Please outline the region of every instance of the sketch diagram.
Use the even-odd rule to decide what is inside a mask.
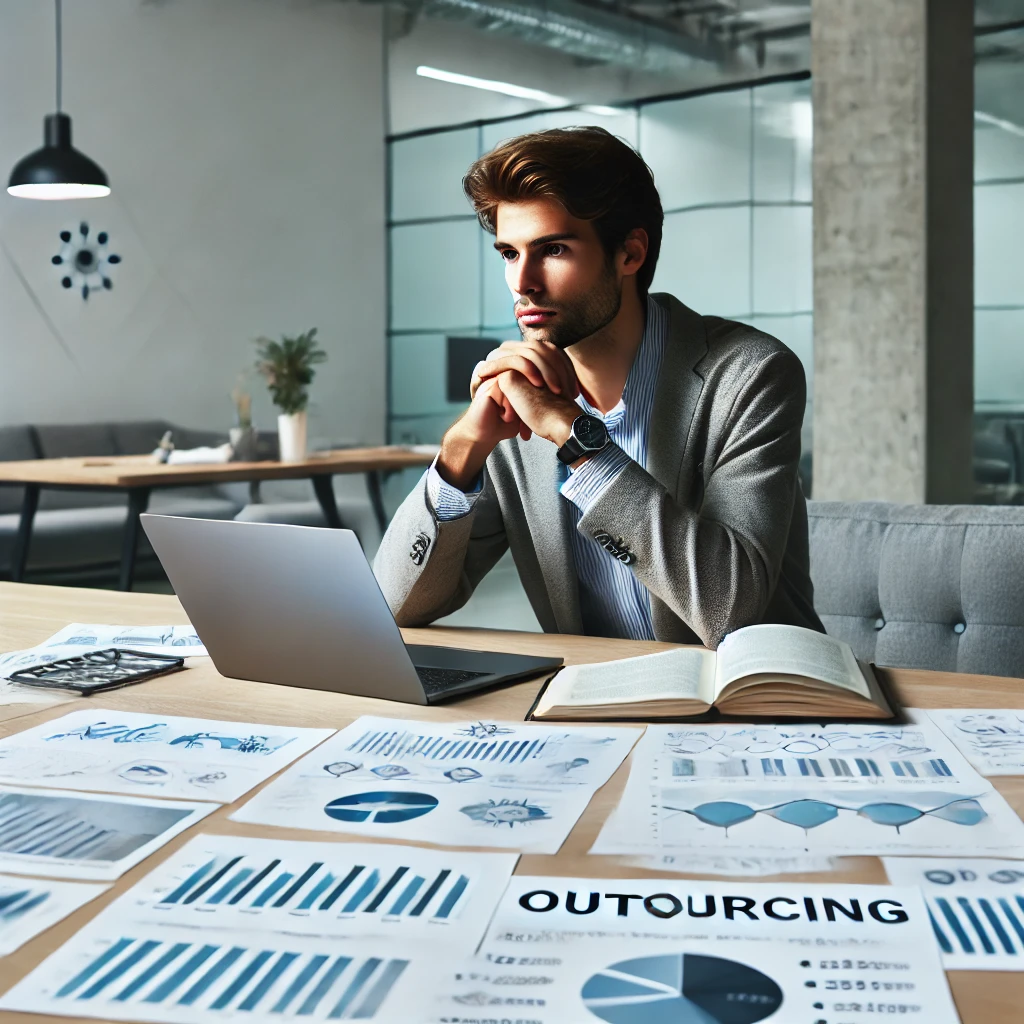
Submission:
[[[196,632],[191,626],[171,625],[132,627],[112,625],[75,623],[63,629],[43,643],[40,647],[47,648],[60,646],[73,647],[107,647],[138,648],[182,655],[189,657],[206,654],[205,647]]]
[[[478,739],[489,738],[500,735],[509,735],[513,733],[514,729],[510,727],[502,726],[496,723],[477,722],[460,727],[457,731],[457,735],[468,736],[474,739]]]
[[[444,776],[454,782],[459,783],[473,781],[482,777],[482,773],[471,767],[458,767],[444,772]]]
[[[483,803],[462,807],[461,812],[473,820],[487,823],[496,827],[507,825],[512,829],[518,824],[523,824],[551,817],[544,809],[523,799],[518,801],[503,799],[496,802],[492,799]]]
[[[73,789],[128,793],[145,790],[164,796],[197,796],[202,799],[231,802],[330,735],[331,730],[280,728],[170,716],[159,720],[138,713],[83,710],[0,740],[0,779],[16,780],[31,778],[35,783]]]
[[[964,755],[982,774],[991,776],[1024,774],[1024,709],[953,709],[929,711],[929,715]]]
[[[338,777],[353,772],[361,768],[362,764],[346,761],[338,761],[324,765],[323,770],[336,777]]]

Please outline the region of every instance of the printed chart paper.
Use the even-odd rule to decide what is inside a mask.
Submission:
[[[57,646],[71,648],[108,648],[113,647],[142,650],[148,653],[184,657],[208,656],[208,652],[192,626],[187,625],[127,626],[73,623],[56,633],[40,646],[45,649]]]
[[[198,799],[226,803],[234,801],[331,735],[334,730],[290,727],[145,714],[89,708],[0,739],[0,781],[30,782],[35,786]]]
[[[319,938],[300,935],[208,932],[171,927],[148,928],[127,922],[119,929],[113,921],[105,931],[92,923],[0,999],[0,1009],[98,1019],[191,1024],[196,1021],[243,1020],[256,1024],[361,1020],[384,1024],[406,1024],[421,1020],[424,997],[449,971],[443,951],[391,940]]]
[[[0,873],[0,956],[8,955],[30,940],[107,890],[109,885],[63,882],[25,878]]]
[[[494,722],[432,723],[366,716],[357,720],[287,771],[232,815],[234,820],[280,826],[351,833],[375,838],[419,841],[439,845],[504,848],[536,853],[556,853],[598,788],[605,783],[625,757],[642,730],[625,728],[547,726]]]
[[[474,952],[518,858],[514,855],[456,853],[390,845],[294,842],[201,834],[116,901],[1,1000],[1,1008],[118,1020],[185,1022],[222,1019],[257,1021],[371,1020],[383,1024],[407,1024],[424,1018],[427,1001],[452,973],[451,965]]]
[[[167,626],[135,627],[72,623],[35,648],[0,654],[0,677],[6,681],[11,674],[55,661],[113,647],[178,657],[207,656],[207,651],[191,626]],[[55,703],[61,700],[81,699],[78,693],[67,695],[7,682],[0,690],[0,703]]]
[[[334,842],[302,842],[204,834],[196,837],[132,889],[123,901],[140,920],[186,927],[296,930],[322,935],[399,937],[443,942],[447,950],[472,953],[483,934],[519,857],[515,854],[446,852],[401,845]]]
[[[918,885],[923,892],[946,969],[1024,971],[1024,860],[1005,860],[973,858],[885,858],[884,863],[890,881],[898,885]]]
[[[928,711],[929,715],[977,770],[985,776],[1024,775],[1024,709],[945,709]]]
[[[112,881],[174,837],[216,809],[214,804],[0,786],[0,871],[99,881]]]
[[[438,1020],[520,1020],[543,1024],[591,1021],[613,1024],[781,1024],[867,1024],[896,1017],[934,1024],[958,1023],[919,891],[881,886],[718,883],[649,879],[575,879],[514,876],[475,961],[462,971],[439,1007]]]
[[[591,853],[635,855],[689,851],[735,856],[848,855],[942,854],[957,851],[1003,855],[1024,847],[1024,825],[998,792],[979,776],[933,723],[922,717],[908,726],[852,725],[778,725],[650,726],[634,752],[630,777],[618,809],[609,817]]]

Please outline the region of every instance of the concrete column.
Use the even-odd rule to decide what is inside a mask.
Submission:
[[[813,497],[822,500],[878,499],[912,503],[951,503],[972,501],[973,353],[973,5],[970,0],[812,0],[814,303]]]

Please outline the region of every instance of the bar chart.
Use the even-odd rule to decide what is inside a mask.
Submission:
[[[211,804],[26,789],[0,786],[0,868],[23,871],[30,865],[45,868],[45,873],[86,879],[111,880],[170,838],[210,812],[216,806]]]
[[[362,914],[429,919],[438,922],[447,921],[458,913],[469,892],[470,877],[446,866],[426,877],[406,863],[384,869],[379,865],[358,863],[327,866],[321,860],[302,865],[278,858],[263,861],[240,854],[230,857],[215,857],[200,865],[158,903],[158,907],[189,906],[210,910],[223,906],[252,911],[271,910],[304,914],[331,913],[335,915]]]
[[[255,929],[321,936],[442,936],[449,951],[460,945],[475,948],[518,860],[514,855],[438,851],[387,844],[291,841],[223,835],[202,835],[195,838],[125,896],[129,906],[145,910],[141,920],[157,926],[219,927],[250,932]]]
[[[933,929],[947,969],[1024,970],[1024,897],[1018,893],[994,890],[966,895],[935,896],[926,893],[926,900]]]
[[[433,761],[457,760],[482,762],[487,761],[505,765],[520,764],[542,755],[549,744],[549,737],[521,738],[514,736],[510,738],[458,736],[453,737],[411,730],[389,730],[369,729],[346,747],[349,752],[366,756],[384,757],[394,760],[406,758],[420,758]]]
[[[311,950],[308,942],[290,942],[283,936],[248,945],[231,941],[174,939],[131,934],[94,941],[75,961],[67,981],[61,975],[47,994],[54,1012],[126,1019],[197,1019],[199,1014],[246,1015],[249,1020],[294,1018],[323,1021],[380,1019],[381,1011],[411,962],[405,958],[359,953],[352,943],[347,947]]]
[[[719,761],[682,757],[671,757],[670,770],[673,778],[745,778],[760,779],[785,778],[870,779],[950,779],[954,774],[942,758],[934,758],[917,761],[905,760],[878,760],[867,757],[844,758],[840,757],[737,757]]]

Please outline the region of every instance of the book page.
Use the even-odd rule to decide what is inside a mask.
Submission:
[[[699,700],[710,704],[713,696],[715,654],[696,648],[689,648],[609,662],[570,666],[563,669],[551,685],[559,684],[552,698],[559,705],[623,704],[656,700]]]
[[[856,693],[870,699],[870,692],[851,649],[846,643],[802,627],[783,625],[754,625],[728,635],[718,648],[718,670],[716,682],[716,697],[729,684],[749,675],[772,674],[807,676]]]

